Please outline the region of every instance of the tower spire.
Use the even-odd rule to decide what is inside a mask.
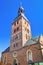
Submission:
[[[22,7],[22,3],[21,1],[20,6],[18,12],[19,16],[21,14],[24,14],[24,8]]]

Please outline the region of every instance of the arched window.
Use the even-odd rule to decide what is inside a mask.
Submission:
[[[4,64],[6,64],[6,55],[4,58]]]
[[[29,49],[29,51],[27,51],[27,61],[32,61],[32,53]]]
[[[13,61],[12,65],[18,65],[18,60],[15,58]]]

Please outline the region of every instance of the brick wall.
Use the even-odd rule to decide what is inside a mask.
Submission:
[[[32,52],[32,61],[42,61],[43,60],[42,57],[39,44],[33,44],[35,45],[28,46],[23,48],[16,51],[13,51],[8,53],[4,53],[2,56],[2,62],[4,58],[4,56],[7,56],[7,63],[8,63],[12,64],[14,59],[15,59],[13,56],[14,52],[18,53],[17,54],[17,59],[19,64],[21,65],[24,64],[22,65],[27,65],[27,52],[26,54],[27,50],[31,50]]]

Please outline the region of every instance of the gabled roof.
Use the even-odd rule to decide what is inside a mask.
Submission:
[[[40,36],[37,36],[32,39],[37,42],[40,40]]]
[[[24,47],[25,46],[29,46],[33,44],[36,44],[38,42],[31,40],[33,39],[29,40],[25,43]]]
[[[8,49],[4,49],[6,50],[1,53],[9,52],[10,51],[10,47],[6,48]]]
[[[39,41],[40,43],[40,39],[43,38],[43,37],[42,33],[40,36],[37,36],[32,39],[37,42]]]
[[[40,41],[41,37],[43,37],[43,35],[39,35],[41,36],[35,36],[37,37],[33,38],[32,39],[27,41],[24,46],[29,46],[33,44],[36,44],[38,42],[42,43]]]

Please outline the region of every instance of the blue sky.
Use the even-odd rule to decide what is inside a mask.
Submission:
[[[18,9],[20,5],[21,1],[22,2],[22,6],[23,6],[25,11],[25,15],[29,20],[31,25],[32,37],[33,37],[43,34],[43,0],[0,0],[0,58],[1,56],[1,52],[7,48],[10,44],[11,28],[11,24],[17,15]]]

